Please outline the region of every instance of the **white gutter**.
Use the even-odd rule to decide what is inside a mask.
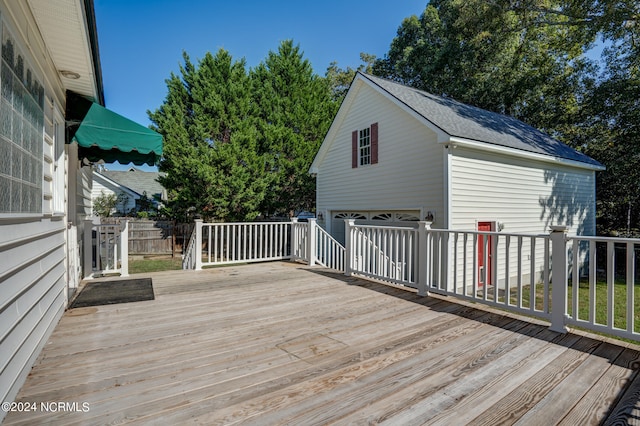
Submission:
[[[546,162],[583,169],[595,171],[602,171],[607,167],[595,165],[573,160],[557,157],[545,154],[536,153],[498,145],[452,136],[451,136],[448,143],[450,143],[454,146],[465,147],[490,152],[502,154]]]

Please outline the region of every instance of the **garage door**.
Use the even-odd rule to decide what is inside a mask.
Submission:
[[[420,212],[417,210],[413,211],[344,211],[332,212],[331,235],[343,245],[345,240],[345,232],[344,219],[355,219],[356,224],[384,226],[417,226],[416,222],[420,220]]]

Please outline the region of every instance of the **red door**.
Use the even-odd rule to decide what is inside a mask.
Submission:
[[[492,270],[491,266],[492,262],[492,236],[479,234],[478,237],[478,247],[477,251],[478,255],[478,285],[481,286],[492,283]],[[478,222],[477,228],[479,232],[492,232],[492,222]]]

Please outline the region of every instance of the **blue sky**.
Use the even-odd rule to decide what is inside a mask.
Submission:
[[[158,109],[166,95],[166,80],[171,72],[178,73],[183,51],[187,52],[194,63],[208,51],[214,53],[221,48],[227,49],[235,59],[245,58],[249,67],[254,67],[264,60],[270,50],[275,51],[283,40],[292,39],[297,43],[317,74],[323,75],[331,62],[336,60],[341,68],[358,67],[360,51],[383,57],[403,19],[412,15],[420,15],[426,6],[428,0],[324,0],[320,1],[290,0],[226,0],[94,0],[106,107],[145,126],[150,124],[146,111]]]

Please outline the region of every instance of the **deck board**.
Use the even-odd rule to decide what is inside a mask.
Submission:
[[[152,276],[156,300],[67,310],[15,401],[22,402],[88,402],[89,412],[37,412],[9,413],[4,424],[96,424],[119,423],[146,424],[404,424],[600,424],[613,420],[639,425],[640,354],[638,346],[582,333],[554,334],[542,323],[438,296],[421,298],[412,290],[350,277],[294,263],[276,262],[196,271],[171,271],[140,276]]]

